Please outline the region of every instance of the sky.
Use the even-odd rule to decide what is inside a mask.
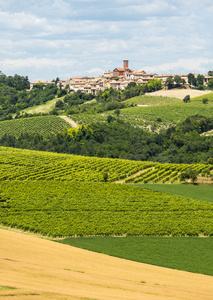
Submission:
[[[23,76],[28,76],[30,81],[39,80],[52,80],[56,78],[65,79],[77,76],[97,76],[102,75],[104,71],[112,70],[117,67],[123,67],[123,59],[128,59],[130,68],[134,70],[143,70],[148,73],[167,74],[183,74],[194,73],[207,74],[209,70],[213,70],[213,0],[96,0],[0,0],[0,69],[6,76],[17,74]]]

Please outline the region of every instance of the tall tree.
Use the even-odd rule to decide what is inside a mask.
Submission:
[[[204,83],[204,81],[205,77],[203,75],[199,74],[198,75],[196,79],[197,83],[197,86],[205,84]]]
[[[197,84],[196,79],[194,75],[195,74],[189,73],[188,76],[188,82],[190,85],[191,86],[196,86],[196,82]]]
[[[172,76],[167,78],[165,83],[169,90],[170,89],[174,87],[174,80]]]

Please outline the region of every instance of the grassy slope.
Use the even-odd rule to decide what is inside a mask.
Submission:
[[[192,98],[191,99],[191,100],[195,100],[202,101],[203,98],[207,98],[209,101],[213,101],[213,93],[208,93],[210,94],[207,94],[200,96]]]
[[[188,184],[176,184],[172,185],[168,184],[167,185],[163,184],[137,184],[137,186],[148,189],[168,194],[173,195],[175,195],[190,198],[196,200],[206,201],[209,202],[213,202],[213,185],[209,186],[194,185]]]
[[[58,241],[60,242],[77,247],[126,259],[159,266],[182,270],[209,275],[213,275],[213,258],[212,254],[213,244],[213,238],[196,238],[174,237],[166,238],[168,237],[93,237],[88,238],[69,238]]]
[[[63,100],[64,97],[60,97],[62,98],[56,98],[52,100],[47,101],[45,104],[35,106],[31,107],[28,108],[23,111],[29,113],[31,113],[29,114],[40,113],[48,113],[54,109],[55,107],[56,102],[59,100]]]
[[[0,137],[4,135],[5,133],[10,134],[15,134],[13,135],[18,136],[22,133],[35,133],[37,132],[41,134],[46,135],[50,133],[57,133],[71,127],[71,125],[64,120],[56,116],[51,115],[53,116],[47,115],[49,116],[42,116],[26,118],[22,118],[13,120],[8,120],[0,122]]]
[[[185,103],[181,100],[176,98],[159,96],[140,96],[129,99],[125,101],[128,105],[149,105],[147,106],[143,106],[131,107],[123,109],[120,109],[120,114],[119,118],[125,121],[129,122],[133,125],[138,125],[146,127],[155,123],[159,127],[176,123],[184,121],[188,116],[199,114],[211,117],[213,114],[213,103],[212,98],[213,93],[205,95],[209,100],[208,104],[203,104],[202,101],[203,96],[197,98],[193,98],[191,102]],[[109,111],[104,113],[98,114],[77,114],[72,116],[73,119],[80,124],[84,124],[89,123],[96,121],[106,121],[108,115],[114,115],[114,111]],[[157,124],[156,122],[157,118],[159,118],[163,121]]]

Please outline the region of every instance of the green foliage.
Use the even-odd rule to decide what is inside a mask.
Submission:
[[[57,86],[50,84],[45,87],[43,83],[38,84],[31,90],[29,90],[30,84],[28,78],[29,77],[25,77],[17,75],[11,76],[7,76],[1,73],[0,74],[0,104],[1,108],[0,113],[0,120],[8,119],[9,114],[19,113],[25,109],[34,106],[43,104],[50,100],[54,99],[57,94]]]
[[[172,76],[171,76],[167,78],[165,83],[168,88],[168,89],[172,89],[174,86],[174,80]]]
[[[207,104],[208,102],[208,97],[207,99],[206,97],[202,99],[203,104]]]
[[[188,81],[191,86],[196,86],[196,82],[197,84],[196,79],[194,75],[195,74],[189,73],[188,76]]]
[[[204,117],[198,115],[188,118],[177,126],[168,128],[167,130],[163,130],[159,133],[150,133],[142,129],[123,122],[120,115],[118,120],[109,120],[104,122],[81,126],[77,131],[74,136],[70,135],[70,130],[55,134],[46,135],[33,132],[27,135],[18,136],[5,134],[0,138],[0,144],[4,146],[11,146],[21,148],[27,148],[37,150],[53,151],[63,153],[69,153],[81,155],[92,156],[128,159],[134,160],[153,161],[175,163],[192,163],[207,162],[212,156],[212,137],[201,135],[200,134],[213,128],[213,119]],[[39,143],[35,143],[35,136],[39,139]],[[24,132],[28,130],[25,127]]]
[[[118,116],[120,115],[120,111],[121,110],[117,109],[113,112]]]
[[[184,104],[185,103],[190,102],[190,95],[186,95],[183,99]]]
[[[203,75],[199,74],[198,73],[196,80],[196,84],[197,86],[201,86],[205,83],[204,82],[205,77]]]
[[[55,103],[55,107],[62,109],[64,106],[64,104],[62,100],[57,100],[56,105]]]
[[[9,226],[16,227],[40,233],[44,235],[60,236],[117,235],[150,235],[197,236],[200,234],[208,236],[213,235],[213,204],[173,196],[131,186],[103,183],[74,182],[64,181],[63,185],[58,181],[14,181],[0,182],[1,195],[7,197],[6,201],[1,202],[0,219],[2,224]]]
[[[213,90],[213,79],[210,79],[208,82],[208,88],[212,90]]]
[[[107,182],[108,180],[108,176],[109,178],[108,172],[104,172],[103,174],[103,178],[104,182]]]
[[[47,152],[41,152],[0,147],[0,162],[1,166],[0,173],[0,180],[13,180],[11,179],[20,180],[45,180],[49,179],[57,180],[82,181],[103,182],[103,173],[108,173],[108,181],[111,182],[127,177],[139,171],[155,165],[155,163],[149,162],[140,162],[116,159],[112,159],[91,157],[87,157],[71,155],[65,155]],[[36,143],[40,143],[39,136],[35,136]],[[73,133],[68,136],[72,138]]]
[[[55,116],[40,116],[36,117],[26,118],[21,118],[13,120],[6,121],[0,122],[0,138],[1,138],[5,135],[12,135],[17,138],[21,138],[21,135],[29,134],[46,136],[50,134],[55,134],[68,128],[70,128],[71,125],[67,123],[67,122],[60,118]]]
[[[148,264],[180,270],[208,275],[213,275],[213,259],[212,254],[213,242],[213,238],[173,237],[168,238],[166,237],[89,237],[85,238],[81,237],[82,238],[66,238],[62,240],[58,240],[58,242],[76,247],[77,247],[121,258]]]

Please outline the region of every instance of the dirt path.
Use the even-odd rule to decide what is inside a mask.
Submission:
[[[73,126],[71,127],[78,128],[79,128],[78,124],[73,120],[70,118],[66,116],[60,116],[60,117],[70,124]]]
[[[0,263],[1,267],[0,278],[0,286],[7,286],[17,288],[12,290],[10,289],[0,290],[0,299],[7,299],[35,300],[46,299],[85,299],[108,300],[135,300],[139,299],[152,300],[163,300],[167,299],[178,300],[208,300],[212,299],[213,289],[213,277],[186,272],[168,269],[130,261],[88,251],[61,244],[32,236],[7,230],[0,230],[1,243],[0,244]]]

